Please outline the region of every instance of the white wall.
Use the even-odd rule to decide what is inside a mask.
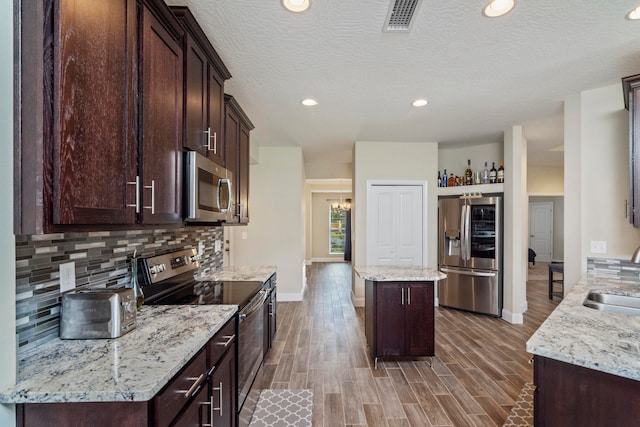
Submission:
[[[251,208],[250,223],[246,226],[233,227],[231,231],[233,242],[231,246],[234,264],[238,266],[278,265],[278,300],[302,300],[304,282],[305,218],[304,169],[302,151],[300,147],[259,147],[259,163],[250,166],[250,200]]]
[[[352,179],[352,163],[326,162],[305,162],[305,174],[308,179]]]
[[[565,288],[570,289],[582,275],[586,274],[586,257],[619,258],[629,258],[634,249],[640,244],[640,230],[631,226],[625,216],[625,202],[628,198],[629,177],[628,166],[628,113],[624,108],[620,83],[572,95],[565,100],[565,242],[564,250],[565,260]],[[607,251],[604,255],[590,252],[591,240],[607,241]]]
[[[549,196],[562,195],[564,194],[564,167],[554,167],[528,166],[527,171],[527,191],[529,195]]]
[[[11,1],[5,1],[0,4],[0,69],[0,91],[3,95],[0,100],[0,146],[5,155],[0,157],[0,182],[5,183],[0,188],[0,198],[4,200],[3,207],[0,211],[0,264],[0,330],[0,367],[0,388],[5,388],[15,384],[16,376],[16,328],[15,295],[16,291],[15,252],[15,240],[13,232],[13,165],[13,144],[13,6]],[[0,426],[15,426],[15,412],[14,405],[0,405]]]
[[[354,170],[352,215],[353,265],[366,265],[366,232],[367,180],[404,180],[427,181],[427,204],[425,212],[427,216],[426,235],[427,267],[437,269],[437,196],[438,144],[430,142],[405,143],[357,141],[354,148]],[[364,282],[354,274],[353,281],[352,296],[354,304],[361,307],[364,303]]]

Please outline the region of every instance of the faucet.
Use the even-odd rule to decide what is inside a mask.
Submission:
[[[638,248],[637,247],[631,257],[631,262],[636,264],[640,264],[640,245]]]

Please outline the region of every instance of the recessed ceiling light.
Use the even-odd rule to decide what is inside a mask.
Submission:
[[[310,6],[310,0],[282,0],[282,4],[287,10],[298,13],[299,12],[303,12],[307,10]]]
[[[640,19],[640,6],[637,7],[627,14],[627,19],[632,20],[636,20]]]
[[[412,102],[412,106],[417,107],[422,107],[427,105],[428,104],[428,100],[424,99],[416,99],[416,100]]]
[[[504,15],[512,10],[515,5],[515,0],[493,0],[485,7],[484,11],[484,15],[488,17],[498,17]]]
[[[309,98],[305,99],[304,99],[301,101],[302,105],[307,106],[313,106],[318,105],[318,102],[316,100]]]

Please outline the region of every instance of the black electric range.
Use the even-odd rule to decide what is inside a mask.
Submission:
[[[144,303],[148,305],[163,305],[224,304],[238,305],[240,310],[248,304],[251,300],[262,289],[263,283],[258,281],[225,281],[215,280],[215,274],[199,273],[200,264],[196,249],[190,249],[139,260],[139,276],[145,298]]]

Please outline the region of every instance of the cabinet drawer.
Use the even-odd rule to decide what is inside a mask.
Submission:
[[[164,390],[160,392],[154,400],[155,426],[168,426],[175,417],[190,400],[191,397],[197,394],[200,388],[206,388],[206,351],[201,351],[168,385]]]
[[[228,348],[232,348],[236,340],[236,327],[237,317],[235,316],[223,326],[208,343],[209,359],[209,367],[215,365]]]
[[[201,389],[185,410],[175,421],[172,425],[172,427],[185,427],[202,426],[206,424],[209,424],[210,412],[209,408],[211,403],[208,398],[208,387],[201,387]]]

